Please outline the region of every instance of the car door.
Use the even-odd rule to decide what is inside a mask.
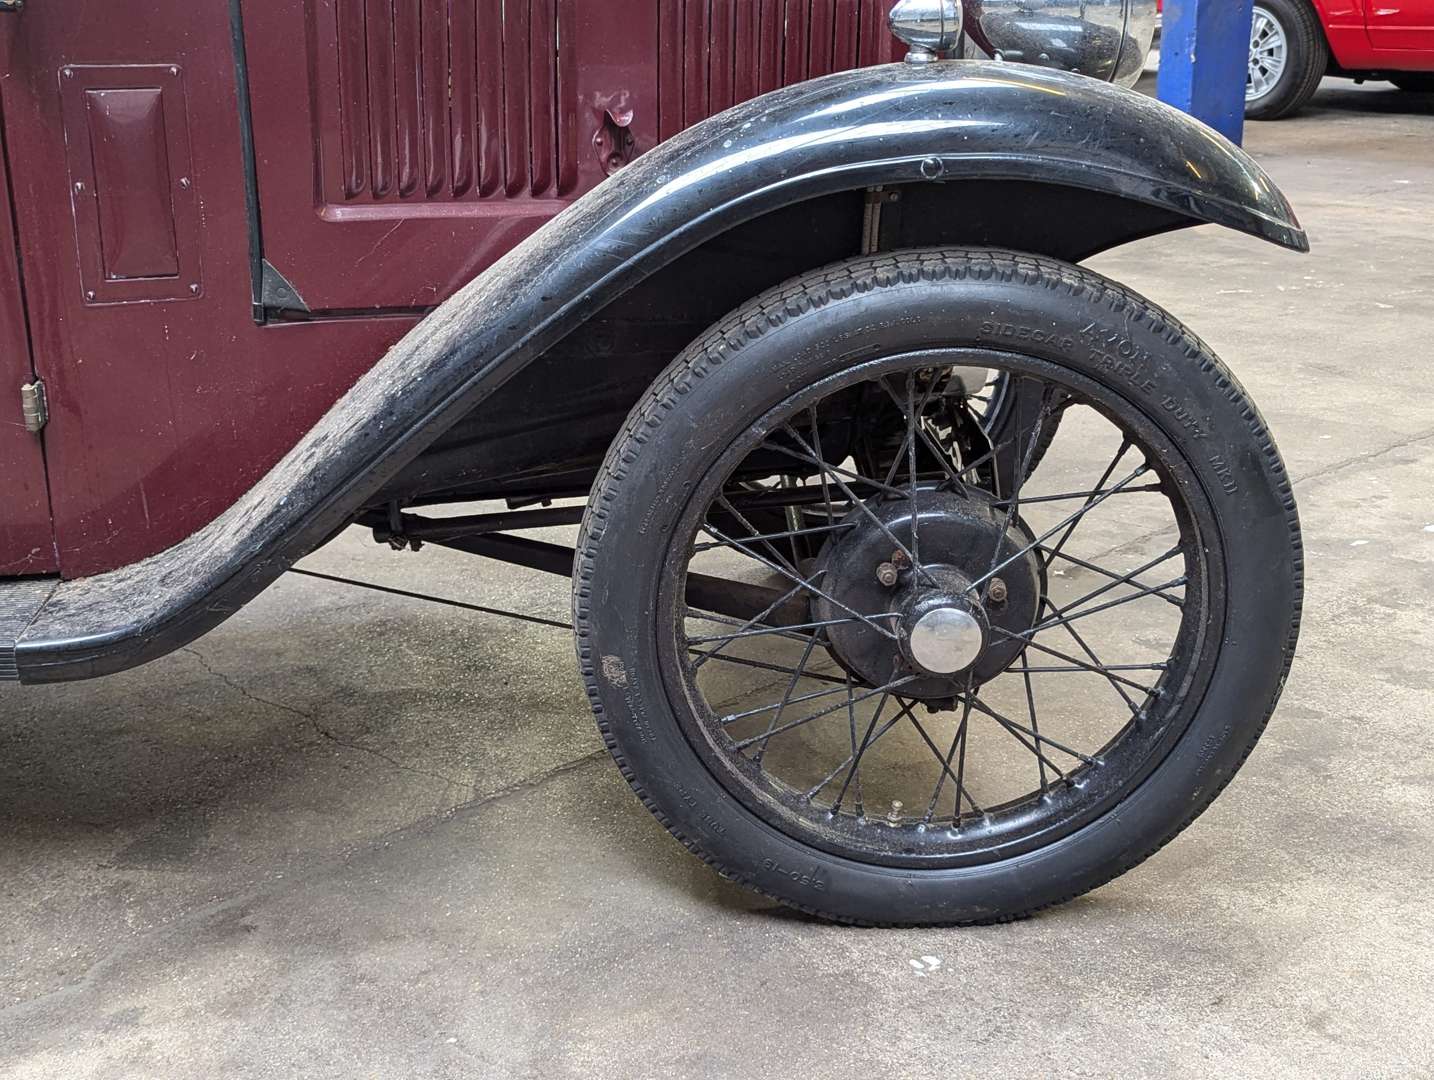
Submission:
[[[1383,2],[1369,5],[1367,12],[1367,27],[1371,43],[1375,49],[1426,53],[1423,57],[1409,57],[1411,69],[1434,70],[1434,0],[1383,0]]]

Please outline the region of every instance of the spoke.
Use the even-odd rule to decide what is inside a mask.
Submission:
[[[1058,617],[1053,617],[1025,632],[1022,636],[1032,635],[1059,625],[1067,625],[1075,620],[1141,599],[1187,583],[1187,578],[1183,575],[1169,581],[1148,587],[1104,603],[1069,614],[1065,614],[1065,609],[1055,613]],[[1178,605],[1183,607],[1183,601]]]
[[[910,560],[913,571],[926,579],[928,584],[936,585],[928,572],[915,561],[910,550],[891,532],[890,528],[874,514],[864,501],[858,500],[839,475],[832,471],[832,477],[837,486],[843,490],[856,506],[893,544],[895,548]],[[789,423],[782,428],[802,445],[804,449],[810,450],[800,436]],[[897,491],[896,495],[905,499],[906,492]]]
[[[785,690],[780,704],[769,723],[767,731],[760,743],[753,759],[760,769],[769,740],[789,702],[792,694],[804,671],[811,654],[817,643],[815,634],[807,645],[798,664]]]
[[[1026,666],[1019,668],[1013,668],[1012,670],[1028,672],[1032,674],[1047,673],[1086,673],[1087,669],[1073,666]],[[1168,669],[1168,663],[1152,663],[1150,664],[1128,664],[1102,665],[1105,670],[1114,671],[1162,671]]]
[[[811,800],[839,774],[851,764],[857,756],[856,743],[853,739],[854,750],[814,787],[805,793],[805,798]],[[899,715],[889,720],[873,733],[866,742],[868,746],[875,743],[885,734],[897,725],[903,717]],[[855,777],[856,805],[858,817],[864,812],[862,805],[860,776]],[[834,814],[839,808],[839,803],[831,809]],[[854,718],[854,711],[849,714]]]
[[[734,742],[734,748],[739,750],[761,739],[793,729],[847,707],[847,703],[843,701],[802,718],[781,726],[764,736],[756,736],[743,740]],[[853,705],[880,694],[887,694],[893,689],[914,680],[917,676],[904,676],[902,678],[866,692],[854,698]],[[738,719],[768,711],[778,707],[775,703],[740,714],[724,717],[721,722],[726,725]],[[836,690],[825,690],[792,698],[789,704],[797,704],[840,692],[840,688]]]
[[[844,617],[842,618],[787,625],[779,627],[760,627],[752,629],[735,631],[729,635],[714,635],[687,638],[689,645],[710,644],[714,642],[730,642],[737,639],[778,634],[790,631],[815,630],[826,627],[867,621],[859,617]],[[900,613],[881,613],[874,618],[898,618]],[[801,635],[804,640],[816,641],[814,636]]]
[[[1178,545],[1168,551],[1123,575],[1113,577],[1110,582],[1066,604],[1060,608],[1053,608],[1053,615],[1058,617],[1066,614],[1072,609],[1111,590],[1120,585],[1124,584],[1141,589],[1139,595],[1147,595],[1172,586],[1168,584],[1160,586],[1147,586],[1143,583],[1132,581],[1140,574],[1182,553],[1182,546]],[[1178,580],[1182,585],[1186,578],[1182,575]],[[1032,627],[1032,633],[1041,627]],[[1177,602],[1177,606],[1183,606],[1183,602]]]
[[[766,533],[743,538],[744,542],[792,539],[802,536],[826,534],[835,531],[844,531],[855,527],[855,523],[838,522],[829,525],[804,527],[780,532]],[[715,541],[695,544],[693,549],[694,553],[728,547],[729,545]]]
[[[859,769],[862,758],[874,741],[872,736],[890,694],[891,687],[887,686],[884,690],[857,751],[851,760],[851,764],[843,784],[831,809],[834,815],[840,811],[841,803],[855,775]]]
[[[803,579],[793,572],[769,560],[735,540],[726,536],[710,523],[704,522],[700,527],[715,539],[726,542],[771,569],[795,582],[839,609],[845,611],[885,637],[896,639],[894,632],[878,625],[868,617],[836,599],[814,585],[811,579]],[[819,570],[813,578],[824,572]]]
[[[1021,736],[1030,736],[1040,744],[1048,745],[1088,765],[1094,765],[1096,760],[1045,735],[1041,735],[1019,723],[1004,716],[981,701],[973,694],[969,699],[973,708],[995,720],[1013,735],[1019,738],[1023,745],[1033,753],[1043,757],[1037,747]],[[1047,756],[1044,763],[1063,778],[1067,775]]]
[[[1022,497],[1021,502],[1025,504],[1042,503],[1057,501],[1088,498],[1100,494],[1100,489],[1088,491],[1070,492],[1060,494]],[[1153,484],[1128,487],[1122,490],[1121,494],[1157,492],[1164,492],[1163,484]],[[994,500],[993,506],[1002,507],[1007,504],[1007,500]]]
[[[1094,490],[1101,491],[1123,457],[1133,444],[1128,435],[1122,435],[1122,439],[1115,456],[1104,470],[1094,486]],[[1069,540],[1079,522],[1080,517],[1076,517],[1071,523],[1066,532],[1054,546],[1049,557],[1045,561],[1045,568],[1049,568],[1051,561],[1061,550]],[[1086,502],[1083,509],[1088,509],[1094,504],[1090,501],[1098,496],[1092,496]]]
[[[956,784],[956,799],[953,822],[958,821],[961,815],[961,799],[963,795],[970,802],[973,812],[979,814],[984,813],[964,788],[963,777],[951,772],[950,764],[959,747],[961,756],[957,769],[963,772],[969,716],[972,708],[970,701],[971,680],[968,676],[966,691],[968,696],[963,704],[962,714],[950,747],[944,758],[915,717],[908,709],[908,716],[941,765],[941,771],[923,820],[927,823],[931,821],[947,776]]]
[[[1005,639],[1024,642],[1026,646],[1051,655],[1091,672],[1103,675],[1111,680],[1120,682],[1144,693],[1158,696],[1157,690],[1132,681],[1121,676],[1114,674],[1107,668],[1084,663],[1076,658],[1038,642],[1007,631],[997,626],[992,626],[991,630]]]
[[[1041,544],[1044,540],[1069,524],[1078,523],[1081,518],[1106,499],[1149,470],[1147,466],[1141,465],[1124,480],[1113,487],[1105,490],[1099,497],[1091,500],[1074,513],[1036,538],[1034,541],[994,567],[984,575],[967,586],[966,591],[971,592],[981,587],[992,577],[1007,566],[1022,558]]]
[[[1030,676],[1032,670],[1023,662],[1022,673],[1031,731],[1039,746],[1039,730],[1032,683]],[[1046,766],[1042,757],[1037,754],[1037,765],[1040,790],[1044,792],[1047,787]]]
[[[852,680],[849,673],[847,679],[847,698],[849,725],[849,734],[851,753],[848,760],[853,759],[857,751],[856,714]],[[864,815],[864,799],[861,779],[859,775],[855,779],[855,802],[856,813],[859,818]]]
[[[731,664],[786,674],[790,674],[795,670],[783,665],[741,657],[719,654],[715,651],[706,651],[689,647],[689,652],[700,658],[698,663],[708,660],[716,660]],[[830,675],[816,671],[809,671],[803,676],[809,680],[841,684],[842,680]],[[693,664],[694,669],[699,665]]]
[[[818,420],[815,404],[807,410],[812,431],[813,445],[816,457],[823,458]],[[829,526],[835,524],[835,517],[826,473],[822,471],[819,476]]]
[[[1054,558],[1058,558],[1096,573],[1112,579],[1120,580],[1121,576],[1112,571],[1064,552],[1057,552],[1050,548],[1037,546],[1037,553],[1045,557],[1047,567]],[[1162,594],[1153,594],[1176,606],[1183,606],[1177,599]],[[1132,584],[1143,587],[1145,583],[1132,580]]]
[[[966,475],[974,470],[991,461],[999,454],[1012,446],[1016,439],[1015,434],[992,447],[956,472],[958,478]]]
[[[751,534],[743,539],[743,543],[751,543],[760,539],[761,533],[741,512],[736,509],[724,495],[719,495],[716,500],[717,504],[728,511]],[[762,540],[761,545],[769,552],[774,560],[794,575],[798,575],[797,568],[768,541]]]
[[[803,585],[799,584],[792,588],[756,615],[742,623],[713,613],[692,614],[692,608],[688,608],[689,617],[730,625],[737,625],[742,631],[758,625],[765,625],[761,621],[795,596]],[[806,635],[777,631],[779,635],[798,640],[805,640]],[[702,655],[708,658],[714,656],[726,647],[725,643]],[[694,663],[694,669],[705,663],[705,659],[700,659]]]

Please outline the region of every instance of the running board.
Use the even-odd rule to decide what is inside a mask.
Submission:
[[[19,639],[34,620],[59,583],[56,579],[32,578],[0,581],[0,681],[16,681],[20,678],[16,654]]]

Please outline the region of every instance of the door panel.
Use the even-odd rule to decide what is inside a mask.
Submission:
[[[22,419],[20,387],[34,379],[15,250],[8,178],[0,160],[0,577],[55,572],[57,565],[46,486],[41,437],[26,430]],[[5,44],[0,41],[0,61],[4,58]]]
[[[1434,53],[1434,0],[1386,0],[1381,3],[1372,5],[1368,13],[1368,30],[1372,45],[1379,50],[1421,50]],[[1410,66],[1422,69],[1434,69],[1434,54],[1417,63],[1411,62]]]
[[[247,0],[243,7],[265,255],[313,310],[422,307],[443,299],[628,159],[693,123],[764,91],[831,71],[896,59],[901,47],[884,29],[889,0],[659,0],[574,3],[568,0]]]
[[[313,310],[424,307],[439,302],[606,175],[595,143],[612,101],[655,97],[656,12],[639,7],[616,20],[613,5],[575,4],[567,0],[280,0],[243,6],[265,255]],[[644,147],[656,141],[655,114],[634,118],[629,129]]]
[[[8,74],[0,83],[35,367],[46,382],[51,414],[44,438],[60,571],[71,578],[111,569],[163,549],[213,519],[259,478],[412,323],[412,319],[368,319],[259,327],[253,320],[248,220],[231,29],[224,3],[162,0],[116,6],[77,0],[38,0],[0,18],[0,30],[13,36]],[[33,473],[37,453],[6,424],[0,430],[6,453],[26,448]],[[24,325],[6,310],[4,332]],[[8,336],[2,363],[15,364]]]

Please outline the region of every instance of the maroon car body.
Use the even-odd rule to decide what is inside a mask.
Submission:
[[[42,378],[51,410],[43,446],[21,426],[14,392],[0,434],[0,574],[94,575],[162,550],[213,518],[279,459],[352,382],[427,311],[632,156],[737,100],[818,74],[898,57],[880,0],[827,0],[815,4],[737,3],[574,4],[561,1],[328,0],[233,4],[231,20],[212,5],[165,0],[127,7],[121,22],[110,6],[51,0],[1,20],[4,121],[10,180],[0,218],[0,386]],[[256,206],[246,204],[245,143],[252,131]]]

